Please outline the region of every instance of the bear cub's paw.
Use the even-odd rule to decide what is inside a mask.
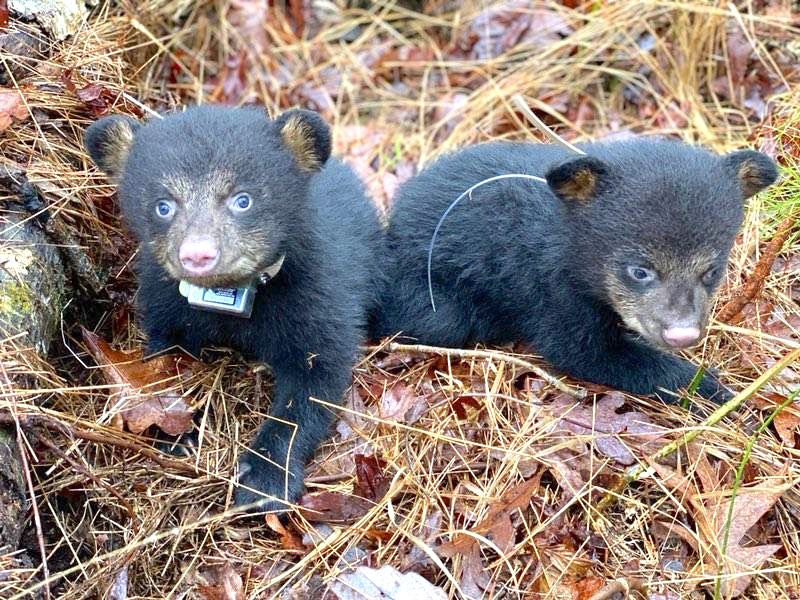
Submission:
[[[706,372],[704,377],[697,389],[697,394],[718,404],[723,404],[733,398],[734,393],[721,383],[719,379],[718,374],[714,369]]]
[[[249,512],[281,512],[290,510],[290,505],[298,500],[304,491],[304,480],[305,461],[300,457],[292,457],[290,452],[287,462],[288,443],[283,435],[286,426],[269,421],[263,425],[251,448],[245,451],[239,459],[237,486],[234,498],[235,504],[239,507],[246,507]]]

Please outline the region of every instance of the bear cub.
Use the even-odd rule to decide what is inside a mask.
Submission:
[[[477,145],[442,157],[400,188],[390,219],[383,267],[390,285],[382,295],[379,313],[370,324],[373,336],[402,333],[423,343],[454,347],[482,343],[526,342],[558,370],[576,378],[636,394],[660,395],[667,400],[690,383],[697,369],[689,362],[665,350],[685,349],[702,339],[713,299],[742,219],[744,200],[774,182],[778,173],[770,157],[748,149],[720,156],[698,147],[664,139],[639,137],[623,141],[582,145],[583,157],[553,145],[496,142]],[[427,280],[428,249],[438,220],[452,202],[472,186],[490,177],[514,173],[543,177],[547,183],[526,179],[502,179],[483,184],[458,203],[440,227],[432,252],[431,285],[437,311],[433,311]],[[712,375],[707,373],[697,389],[702,396],[720,401],[730,394]]]
[[[138,282],[138,309],[151,354],[177,345],[197,355],[206,347],[225,346],[272,367],[275,383],[270,416],[239,460],[236,504],[283,510],[302,493],[304,466],[327,433],[333,417],[331,410],[309,398],[338,404],[345,393],[366,327],[367,316],[378,296],[375,257],[383,240],[376,211],[353,170],[331,157],[330,129],[316,113],[292,109],[272,121],[262,109],[202,106],[143,123],[124,116],[110,116],[93,123],[86,131],[85,144],[94,162],[117,183],[123,217],[140,245],[136,263]]]

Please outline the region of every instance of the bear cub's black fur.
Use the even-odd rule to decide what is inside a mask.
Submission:
[[[554,145],[487,142],[442,157],[400,188],[390,219],[384,265],[388,285],[370,329],[375,336],[402,333],[423,343],[455,347],[476,343],[526,342],[559,370],[574,377],[637,394],[662,394],[666,400],[690,382],[697,369],[689,362],[665,350],[687,347],[701,340],[713,298],[743,216],[743,200],[772,183],[778,175],[773,161],[763,154],[745,149],[721,157],[698,147],[659,138],[641,138],[580,146],[587,156],[578,156]],[[545,177],[546,183],[525,179],[501,179],[482,185],[456,205],[442,225],[433,249],[431,277],[436,313],[432,309],[427,282],[427,252],[437,221],[451,203],[470,187],[487,178],[514,173]],[[697,390],[705,397],[721,400],[729,393],[708,373]]]
[[[272,121],[262,109],[204,106],[143,123],[121,116],[106,117],[89,127],[84,141],[94,161],[117,182],[123,215],[141,246],[136,264],[140,316],[152,353],[177,345],[197,355],[204,347],[223,346],[239,350],[245,357],[270,364],[276,380],[270,416],[240,460],[236,504],[256,504],[268,510],[286,508],[282,500],[295,501],[302,492],[304,466],[328,431],[333,412],[308,397],[338,404],[347,388],[366,326],[367,316],[377,297],[375,258],[383,236],[375,208],[366,197],[361,182],[350,168],[331,157],[330,129],[316,113],[292,109]],[[179,291],[179,279],[207,288],[234,287],[258,280],[266,273],[273,278],[258,284],[250,319],[191,308]]]

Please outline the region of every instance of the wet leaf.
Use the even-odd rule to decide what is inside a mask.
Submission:
[[[362,497],[372,501],[376,501],[384,497],[389,488],[391,481],[384,475],[383,470],[386,463],[375,456],[367,456],[357,453],[354,455],[356,479],[355,493]]]
[[[168,354],[146,361],[141,361],[141,352],[128,353],[115,350],[102,338],[82,327],[84,342],[109,382],[121,386],[115,393],[119,395],[122,407],[119,413],[123,422],[131,432],[139,434],[152,425],[156,425],[167,434],[176,435],[191,430],[194,410],[173,388],[183,375],[190,376],[193,359],[182,354]]]
[[[201,583],[197,585],[197,590],[201,597],[207,600],[244,600],[245,595],[243,581],[241,575],[228,562],[223,566],[215,567],[200,574]]]
[[[331,591],[336,594],[339,600],[372,600],[376,599],[387,600],[447,600],[447,594],[440,588],[433,585],[421,576],[415,573],[401,573],[391,566],[386,565],[378,569],[361,566],[350,572],[340,576],[330,584]]]
[[[15,89],[9,90],[0,90],[0,132],[4,131],[10,127],[14,121],[21,121],[27,119],[29,115],[28,110],[19,91]]]
[[[362,497],[334,492],[322,492],[313,494],[307,494],[302,497],[299,503],[303,517],[313,522],[354,522],[366,514],[374,507],[374,503]]]

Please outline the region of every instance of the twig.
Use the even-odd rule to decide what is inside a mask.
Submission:
[[[518,93],[512,97],[512,101],[516,106],[536,128],[540,131],[549,139],[572,153],[580,155],[585,155],[586,153],[557,134],[535,115],[528,105]]]
[[[72,468],[88,478],[97,485],[101,487],[117,498],[124,507],[130,517],[133,518],[135,514],[133,507],[127,499],[118,491],[108,484],[100,480],[92,473],[80,463],[70,457],[51,441],[43,436],[39,436],[38,441],[48,448],[52,452],[60,458],[72,466]]]
[[[716,316],[717,321],[729,323],[738,321],[737,317],[746,306],[758,296],[770,271],[775,259],[782,248],[797,221],[796,217],[790,215],[780,223],[774,235],[765,248],[746,283],[742,287],[723,307]]]
[[[649,468],[649,464],[660,460],[676,451],[680,447],[692,441],[703,431],[715,425],[727,415],[740,407],[743,402],[754,394],[768,381],[788,365],[800,357],[800,348],[798,348],[783,357],[748,386],[728,402],[720,406],[700,425],[694,428],[679,438],[661,448],[647,459],[629,470],[623,480],[612,489],[608,491],[596,506],[594,520],[596,521],[602,514],[629,485],[640,478]]]
[[[529,362],[503,352],[487,350],[470,350],[411,344],[391,343],[388,346],[389,351],[401,351],[423,353],[428,353],[466,358],[487,358],[509,363],[531,371],[558,390],[578,398],[585,398],[587,394],[586,390],[575,388],[564,383],[559,379],[542,368]]]
[[[116,446],[134,451],[166,468],[195,475],[202,474],[194,466],[179,460],[168,458],[157,451],[142,444],[129,440],[111,438],[96,432],[78,428],[72,425],[63,422],[44,414],[23,416],[19,420],[19,425],[29,425],[33,423],[41,424],[49,429],[61,432],[91,442]],[[4,415],[0,414],[0,423],[7,422],[15,422]]]

